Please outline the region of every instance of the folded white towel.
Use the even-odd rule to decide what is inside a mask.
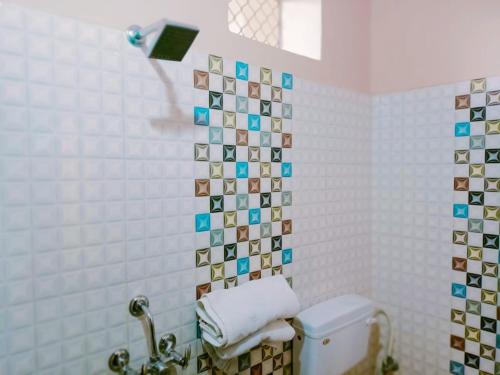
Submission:
[[[294,317],[300,310],[300,305],[297,297],[282,275],[278,275],[249,282],[235,288],[214,291],[204,295],[197,301],[196,311],[200,319],[200,327],[202,331],[202,338],[211,345],[218,348],[230,346],[261,329],[271,322],[280,319]]]
[[[267,324],[266,326],[237,343],[224,348],[218,348],[203,340],[203,346],[204,348],[212,359],[213,364],[222,371],[228,371],[232,364],[231,359],[235,358],[262,343],[272,346],[276,343],[292,340],[295,335],[295,332],[291,325],[284,320],[280,319]]]

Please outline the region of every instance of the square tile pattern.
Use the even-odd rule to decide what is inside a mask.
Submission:
[[[209,55],[206,70],[193,70],[193,80],[197,104],[194,109],[193,125],[209,128],[205,138],[194,144],[194,159],[197,165],[194,191],[198,201],[194,224],[197,237],[196,261],[197,275],[196,297],[200,298],[205,293],[218,289],[235,287],[242,283],[285,272],[283,268],[291,266],[293,255],[291,244],[293,225],[290,212],[292,199],[291,180],[293,169],[291,158],[292,139],[291,128],[293,109],[290,92],[293,88],[293,75],[286,73],[278,74],[267,68],[256,69],[242,62],[229,62],[217,56]],[[277,350],[265,346],[256,348],[238,357],[237,368],[231,369],[229,373],[248,374],[291,374],[291,342],[286,342]],[[223,373],[212,367],[209,356],[201,351],[197,361],[198,373],[210,372],[214,374]]]
[[[500,261],[499,253],[500,189],[500,140],[498,135],[500,114],[498,90],[489,90],[486,78],[471,80],[468,92],[457,93],[455,100],[455,152],[454,195],[453,210],[454,224],[452,240],[454,248],[451,264],[453,271],[451,290],[452,304],[450,315],[451,323],[451,333],[450,337],[451,357],[449,368],[450,374],[461,375],[467,374],[500,375],[500,311],[499,302],[500,282],[498,270]]]

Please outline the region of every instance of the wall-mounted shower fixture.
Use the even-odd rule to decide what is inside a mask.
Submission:
[[[163,19],[153,24],[143,28],[134,24],[128,28],[126,33],[129,41],[132,45],[143,49],[149,58],[165,60],[181,61],[189,49],[193,42],[199,32],[198,28],[190,25],[178,23]],[[148,39],[152,39],[147,43],[147,38],[150,34],[154,34]]]
[[[125,349],[117,349],[109,358],[108,364],[111,371],[124,375],[166,375],[175,374],[174,365],[178,365],[184,368],[188,365],[191,355],[191,347],[188,346],[183,356],[175,350],[176,342],[176,337],[172,333],[161,336],[158,347],[156,342],[154,322],[149,307],[149,300],[144,296],[140,295],[131,300],[129,306],[129,311],[131,315],[141,320],[147,344],[149,356],[149,361],[143,365],[139,371],[134,369],[129,366],[129,352]]]

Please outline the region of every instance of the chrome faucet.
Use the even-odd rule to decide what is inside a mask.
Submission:
[[[141,366],[140,372],[129,367],[129,352],[125,349],[119,349],[110,356],[108,363],[110,369],[114,372],[124,375],[167,375],[174,374],[172,365],[175,364],[184,368],[188,366],[189,360],[191,356],[191,348],[189,345],[183,356],[175,350],[176,342],[176,337],[172,333],[164,335],[160,338],[159,347],[156,343],[155,328],[153,319],[149,307],[149,301],[147,297],[140,295],[131,300],[129,306],[129,311],[131,315],[141,320],[147,344],[149,356],[149,361]]]

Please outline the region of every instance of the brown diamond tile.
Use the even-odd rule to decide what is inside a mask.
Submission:
[[[465,272],[467,271],[467,260],[463,258],[455,257],[453,257],[452,260],[452,266],[453,270]]]
[[[464,95],[456,96],[455,99],[455,108],[458,109],[465,109],[470,108],[470,95],[466,94],[468,95]]]
[[[196,179],[195,182],[195,196],[199,197],[204,196],[210,196],[210,180],[208,179]]]
[[[262,369],[262,363],[259,363],[251,367],[250,371],[250,375],[261,375],[263,374]]]
[[[205,283],[207,284],[203,284],[196,286],[196,298],[198,299],[202,297],[203,295],[211,292],[211,284],[209,283]]]
[[[465,339],[454,335],[451,335],[450,338],[450,346],[455,349],[462,351],[466,350],[465,349]]]
[[[248,181],[248,191],[250,194],[255,193],[259,193],[260,191],[260,178],[249,178]]]
[[[236,144],[240,146],[248,146],[248,131],[243,129],[237,129],[236,132]]]
[[[292,232],[292,220],[283,220],[282,223],[282,234],[291,234]]]
[[[194,70],[194,87],[200,89],[208,90],[209,86],[209,73],[204,71]]]
[[[465,177],[455,177],[454,180],[454,190],[459,191],[468,191],[469,189],[469,178]]]
[[[260,99],[260,94],[261,96],[260,89],[260,84],[255,82],[249,82],[248,85],[248,97],[256,99]]]
[[[282,133],[282,147],[285,148],[291,148],[292,146],[292,134],[286,133]]]
[[[240,226],[238,227],[237,228],[237,242],[244,242],[249,240],[249,227],[247,226]]]
[[[261,271],[252,271],[254,272],[250,272],[249,277],[250,281],[260,279],[261,277]]]

